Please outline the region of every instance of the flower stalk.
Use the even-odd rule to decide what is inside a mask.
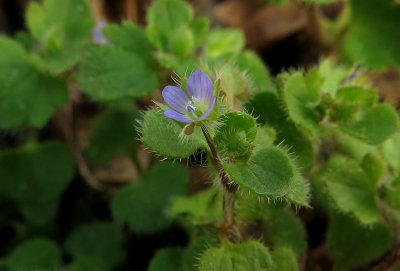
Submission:
[[[224,218],[222,227],[224,231],[223,234],[226,236],[230,237],[235,241],[240,241],[243,239],[241,234],[239,230],[236,225],[233,215],[234,198],[234,194],[238,188],[237,184],[231,181],[223,168],[220,156],[216,147],[206,127],[202,124],[200,127],[210,149],[211,153],[211,161],[217,171],[219,177],[224,188],[223,203],[223,216]]]

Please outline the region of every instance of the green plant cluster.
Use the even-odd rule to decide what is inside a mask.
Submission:
[[[339,65],[325,59],[308,71],[296,70],[285,72],[273,78],[257,54],[245,49],[245,38],[241,31],[233,29],[212,29],[207,18],[195,18],[192,7],[183,0],[157,0],[148,8],[146,27],[128,22],[107,25],[102,31],[107,44],[96,44],[92,39],[93,22],[89,0],[45,0],[40,3],[32,2],[26,12],[27,32],[13,37],[0,36],[0,128],[19,137],[15,147],[0,151],[0,207],[0,229],[10,229],[13,233],[0,252],[0,271],[40,270],[96,271],[119,270],[129,258],[136,258],[125,251],[126,240],[130,234],[145,236],[160,233],[178,223],[188,237],[187,246],[169,246],[157,251],[148,266],[149,271],[173,270],[292,271],[300,270],[300,261],[307,252],[307,237],[304,220],[294,210],[309,214],[320,212],[330,220],[325,240],[336,271],[362,267],[383,259],[400,241],[400,141],[399,114],[393,106],[381,101],[377,92],[371,85],[368,72],[354,76],[353,62],[373,70],[398,69],[400,65],[398,46],[400,6],[388,0],[349,0],[351,17],[347,23],[349,28],[337,49],[343,63]],[[188,76],[196,68],[209,74],[218,97],[214,110],[201,126],[188,127],[163,115],[164,104],[156,103],[141,112],[141,103],[158,98],[158,89],[175,83],[170,79],[176,77],[184,90]],[[91,168],[103,167],[116,157],[126,155],[138,169],[140,177],[133,182],[103,193],[106,215],[99,219],[86,195],[79,195],[72,203],[64,200],[71,186],[83,181],[82,160]],[[75,137],[68,133],[73,120],[60,118],[63,112],[80,107],[73,102],[77,93],[101,108],[90,125],[88,141],[79,151]],[[208,157],[203,163],[211,184],[193,194],[189,185],[197,178],[179,161],[190,159],[196,152]],[[228,189],[219,179],[222,171],[234,187],[232,213],[239,239],[225,232],[223,203]],[[146,168],[140,166],[140,155],[136,151],[141,144],[156,157],[169,159]],[[212,151],[201,127],[206,128],[219,156],[221,168],[212,163]],[[333,1],[307,0],[309,5]]]

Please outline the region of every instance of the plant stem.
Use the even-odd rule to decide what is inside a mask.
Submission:
[[[233,215],[234,197],[234,193],[237,191],[238,187],[236,184],[231,181],[223,168],[219,154],[217,149],[207,129],[204,125],[201,125],[201,129],[209,147],[211,152],[211,161],[216,169],[219,177],[224,188],[223,203],[223,218],[224,216],[223,225],[224,235],[230,237],[236,241],[239,241],[243,239],[241,234],[239,230],[236,225]]]
[[[224,220],[227,225],[232,225],[234,224],[233,211],[234,197],[234,193],[226,190],[224,191],[223,204],[223,210]]]
[[[212,155],[211,160],[217,171],[223,185],[226,190],[229,191],[233,193],[237,190],[238,186],[230,180],[228,176],[223,168],[219,154],[217,149],[208,131],[204,125],[201,125],[201,129],[209,147]]]

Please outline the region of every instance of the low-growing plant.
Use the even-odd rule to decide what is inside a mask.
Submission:
[[[326,235],[319,248],[326,249],[334,264],[333,270],[387,270],[398,267],[400,248],[400,143],[399,114],[393,106],[381,100],[372,83],[371,71],[353,67],[356,62],[371,70],[392,68],[398,69],[400,60],[396,46],[400,6],[385,0],[373,1],[350,0],[338,23],[327,21],[321,26],[331,35],[332,46],[341,61],[323,60],[312,68],[288,70],[273,78],[257,53],[245,49],[245,38],[241,31],[233,29],[211,29],[209,19],[195,17],[191,6],[183,0],[157,0],[148,8],[146,27],[128,22],[117,24],[93,21],[89,2],[84,0],[46,0],[30,3],[26,12],[27,33],[20,33],[13,38],[0,36],[0,127],[12,138],[11,147],[0,151],[0,232],[12,231],[0,250],[0,270],[123,270],[124,263],[136,258],[125,250],[127,242],[133,247],[137,237],[162,233],[175,226],[186,235],[187,243],[170,242],[157,251],[146,268],[150,271],[168,270],[285,271],[306,270],[310,264],[308,244],[313,233],[307,226],[314,217],[323,217],[328,225],[319,225]],[[90,208],[99,208],[81,188],[75,188],[83,179],[101,198],[100,209],[106,214],[98,215]],[[104,175],[102,169],[124,164],[134,173],[112,182],[114,176]],[[332,1],[308,1],[306,8]],[[85,106],[94,108],[89,117],[82,112]],[[89,120],[89,127],[81,128],[84,115]],[[141,146],[152,154],[145,155]],[[366,10],[377,11],[368,16]],[[142,162],[145,156],[152,162]]]

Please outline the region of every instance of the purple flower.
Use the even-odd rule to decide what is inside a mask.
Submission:
[[[216,102],[216,98],[213,94],[213,85],[210,79],[206,74],[199,70],[195,70],[190,76],[187,83],[187,93],[175,86],[166,86],[162,92],[162,96],[171,109],[165,110],[164,115],[169,118],[186,123],[196,122],[204,120],[211,112]]]
[[[106,38],[105,38],[103,33],[103,29],[106,25],[107,24],[103,21],[98,21],[94,29],[92,34],[94,42],[100,44],[107,44],[108,42]]]

